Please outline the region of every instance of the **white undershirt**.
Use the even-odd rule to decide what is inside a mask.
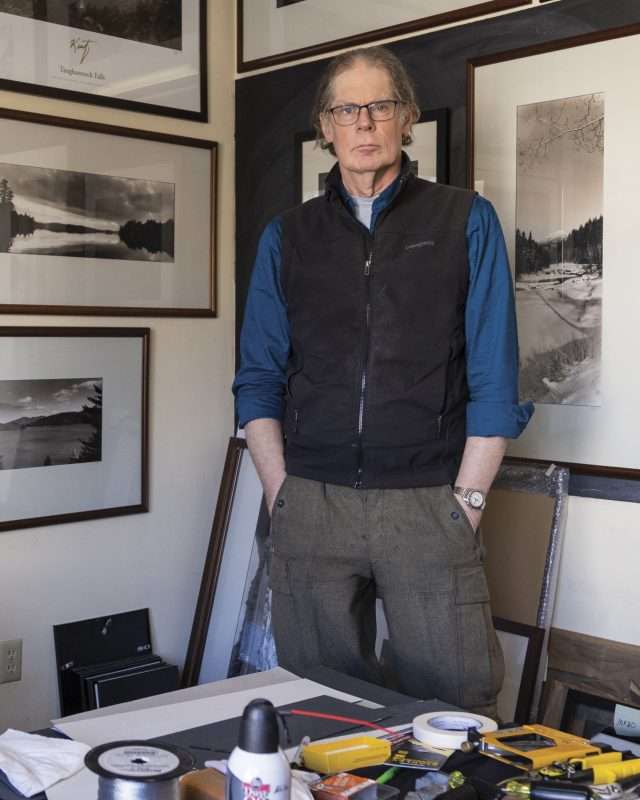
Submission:
[[[368,230],[370,226],[372,214],[372,207],[374,202],[378,195],[371,197],[363,197],[350,195],[353,205],[355,216]]]

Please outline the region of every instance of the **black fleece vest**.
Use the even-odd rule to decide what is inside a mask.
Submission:
[[[364,488],[405,488],[444,484],[454,480],[465,443],[466,386],[464,319],[469,274],[465,230],[474,193],[422,180],[409,173],[405,157],[401,177],[394,198],[379,217],[373,236],[353,217],[341,197],[337,167],[330,173],[326,193],[283,214],[282,257],[282,283],[290,324],[291,354],[288,367],[285,424],[287,472],[301,477]]]

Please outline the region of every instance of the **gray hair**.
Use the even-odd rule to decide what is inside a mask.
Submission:
[[[414,84],[401,61],[387,47],[376,46],[367,48],[358,48],[339,55],[332,59],[323,73],[317,88],[312,113],[312,123],[316,132],[316,142],[323,149],[328,149],[331,154],[336,155],[332,144],[327,142],[322,131],[321,117],[328,112],[332,100],[334,80],[338,75],[354,66],[358,62],[364,62],[371,66],[386,70],[390,78],[395,99],[403,102],[412,126],[420,118],[420,112],[416,99]],[[413,139],[410,133],[402,136],[402,144],[406,146],[412,143]]]

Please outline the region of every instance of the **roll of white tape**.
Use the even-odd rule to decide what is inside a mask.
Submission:
[[[488,717],[462,711],[440,711],[423,714],[413,719],[413,735],[415,739],[430,746],[448,749],[459,749],[463,742],[467,742],[469,730],[475,729],[479,734],[489,733],[498,729],[497,723]]]

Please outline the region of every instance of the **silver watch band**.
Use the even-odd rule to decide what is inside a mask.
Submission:
[[[454,494],[458,495],[469,507],[479,511],[485,510],[486,504],[486,494],[482,490],[458,486],[454,486],[453,489]]]

